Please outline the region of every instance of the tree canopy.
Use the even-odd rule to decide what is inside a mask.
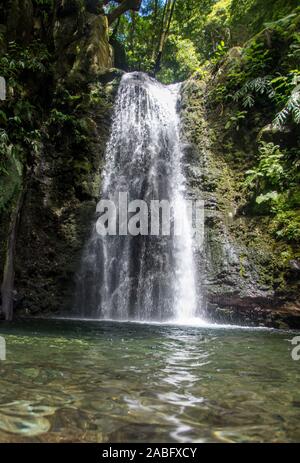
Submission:
[[[127,11],[113,24],[112,31],[113,37],[124,50],[126,57],[126,63],[120,63],[129,70],[142,70],[148,72],[155,72],[161,81],[168,82],[181,80],[186,78],[206,61],[226,48],[242,44],[265,27],[268,22],[274,21],[288,14],[299,5],[297,0],[178,0],[143,0],[138,11]],[[110,2],[109,8],[113,8],[115,4],[121,2]]]

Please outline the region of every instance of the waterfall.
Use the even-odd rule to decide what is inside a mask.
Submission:
[[[84,249],[81,268],[78,277],[76,304],[83,316],[104,319],[129,320],[187,320],[197,316],[196,272],[193,257],[193,242],[192,231],[185,199],[185,180],[181,166],[182,155],[179,134],[179,120],[177,104],[179,98],[180,84],[165,86],[143,73],[126,73],[121,80],[115,105],[111,134],[106,150],[105,164],[100,195],[103,199],[116,199],[116,193],[127,192],[128,202],[140,199],[145,200],[147,204],[152,200],[165,200],[173,203],[171,221],[180,220],[183,233],[156,236],[140,234],[136,236],[128,235],[102,236],[98,234],[95,220],[91,235]]]

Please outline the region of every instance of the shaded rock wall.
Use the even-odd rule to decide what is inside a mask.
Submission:
[[[68,15],[59,13],[56,18],[54,25],[53,35],[55,48],[56,58],[55,68],[57,77],[71,81],[75,83],[79,81],[85,82],[89,76],[97,75],[112,67],[113,63],[113,51],[109,44],[107,19],[104,15],[93,14],[85,10]]]
[[[27,172],[25,188],[26,192],[17,242],[15,269],[15,310],[20,314],[48,313],[71,309],[73,304],[74,278],[78,268],[84,241],[94,214],[100,185],[100,176],[104,152],[109,132],[113,103],[121,72],[112,69],[113,61],[112,49],[109,44],[107,18],[88,7],[89,3],[82,0],[57,1],[55,9],[41,10],[29,0],[10,0],[3,15],[4,29],[7,40],[14,40],[22,45],[25,39],[29,44],[36,39],[47,45],[50,54],[47,81],[32,83],[32,98],[43,110],[39,115],[40,131],[42,135],[40,148],[25,168]],[[9,219],[9,209],[1,217],[1,238],[6,236]],[[19,13],[25,9],[25,20],[21,21]],[[39,83],[43,86],[42,92]]]
[[[206,82],[197,76],[187,81],[182,88],[181,114],[184,149],[184,164],[191,198],[205,200],[205,236],[203,249],[197,252],[197,264],[203,301],[207,317],[214,321],[283,327],[300,327],[299,278],[288,265],[283,265],[280,255],[280,248],[268,232],[268,222],[262,217],[247,216],[238,212],[239,206],[243,199],[239,181],[242,175],[242,170],[235,170],[230,162],[226,159],[227,147],[223,136],[222,127],[218,120],[207,108],[207,99]],[[237,156],[247,157],[247,152],[254,150],[256,137],[250,129],[239,135],[229,149]]]
[[[76,115],[84,126],[78,140],[73,128],[66,124],[58,128],[55,123],[50,126],[39,157],[36,161],[34,175],[30,178],[25,201],[17,246],[16,269],[16,289],[21,300],[20,308],[30,313],[42,311],[59,311],[71,309],[73,301],[74,277],[79,265],[82,250],[96,206],[100,183],[100,175],[105,147],[109,132],[111,110],[117,79],[105,85],[99,81],[91,82],[85,90],[87,101],[83,107],[76,111]],[[89,92],[102,94],[103,102],[96,104],[89,102]]]

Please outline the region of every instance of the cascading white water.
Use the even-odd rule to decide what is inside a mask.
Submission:
[[[179,134],[179,117],[177,112],[180,84],[164,86],[143,73],[130,73],[124,75],[120,84],[114,111],[114,115],[110,139],[106,151],[105,166],[100,198],[116,198],[115,193],[128,192],[128,201],[143,199],[148,203],[152,200],[167,200],[173,204],[173,220],[180,220],[182,231],[181,235],[159,236],[100,236],[94,223],[93,230],[84,250],[81,269],[78,276],[77,295],[77,306],[83,315],[97,318],[125,320],[148,320],[159,321],[172,319],[184,322],[197,316],[196,272],[193,257],[193,240],[185,200],[185,181],[181,164],[182,155]]]

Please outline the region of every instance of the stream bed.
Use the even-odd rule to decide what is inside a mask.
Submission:
[[[25,320],[8,324],[0,324],[0,334],[6,341],[6,361],[0,361],[0,442],[223,442],[300,442],[300,361],[292,360],[291,353],[293,347],[290,341],[298,333],[263,329],[214,326],[188,326],[72,320]]]

